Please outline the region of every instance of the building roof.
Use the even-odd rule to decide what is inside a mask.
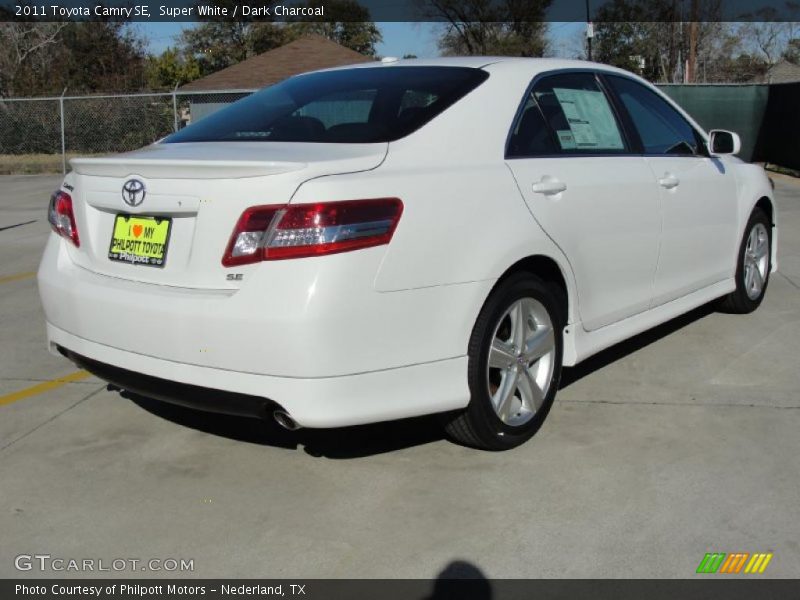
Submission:
[[[785,60],[781,60],[770,68],[767,74],[767,83],[777,83],[800,82],[800,65],[795,64]]]
[[[372,58],[340,45],[319,35],[314,34],[305,36],[285,45],[263,53],[189,83],[181,87],[180,91],[208,91],[256,89],[271,85],[297,74],[320,69],[373,61]]]

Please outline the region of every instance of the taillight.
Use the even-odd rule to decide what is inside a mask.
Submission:
[[[258,206],[245,209],[234,230],[222,261],[224,267],[270,260],[318,256],[387,244],[391,239],[403,209],[403,203],[397,198],[291,205]]]
[[[76,247],[80,246],[79,237],[73,210],[72,199],[70,195],[62,191],[57,191],[52,194],[48,211],[48,220],[56,233],[72,242]]]
[[[244,211],[236,225],[222,260],[223,266],[232,266],[251,263],[266,260],[264,249],[264,243],[268,230],[277,214],[285,205],[274,205],[272,206],[262,206],[250,207]]]

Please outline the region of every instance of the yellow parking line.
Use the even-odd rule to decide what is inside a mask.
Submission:
[[[89,377],[90,373],[84,370],[81,370],[66,376],[47,381],[33,386],[4,396],[0,396],[0,406],[10,404],[19,400],[45,392],[59,387],[68,383],[78,381]]]
[[[0,284],[19,280],[31,278],[36,276],[36,272],[25,272],[3,277],[0,277]]]

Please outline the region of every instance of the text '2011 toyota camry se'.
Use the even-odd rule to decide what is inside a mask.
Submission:
[[[111,157],[72,159],[72,170],[50,200],[49,218],[53,228],[38,274],[50,348],[122,388],[167,401],[225,413],[273,417],[285,427],[338,427],[441,412],[450,436],[475,448],[506,449],[528,440],[542,424],[554,400],[562,368],[702,304],[718,299],[727,311],[749,313],[761,303],[775,262],[776,214],[769,181],[762,168],[738,160],[739,136],[719,129],[706,134],[694,120],[649,83],[620,69],[579,61],[472,57],[387,62],[301,74],[247,97],[139,151]]]

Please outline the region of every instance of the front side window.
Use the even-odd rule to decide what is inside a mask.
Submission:
[[[621,153],[627,150],[622,131],[607,97],[592,73],[566,73],[546,77],[535,84],[512,133],[509,146],[509,156],[531,156],[556,153],[564,154]]]
[[[401,67],[397,66],[333,70],[294,77],[255,93],[166,138],[165,143],[212,141],[259,141],[339,143],[368,143],[392,141],[408,135],[444,111],[487,79],[488,73],[480,69],[456,67]]]
[[[694,155],[699,153],[700,142],[694,129],[679,112],[652,90],[626,77],[606,75],[607,79],[617,94],[631,118],[640,138],[645,154],[664,155]]]

